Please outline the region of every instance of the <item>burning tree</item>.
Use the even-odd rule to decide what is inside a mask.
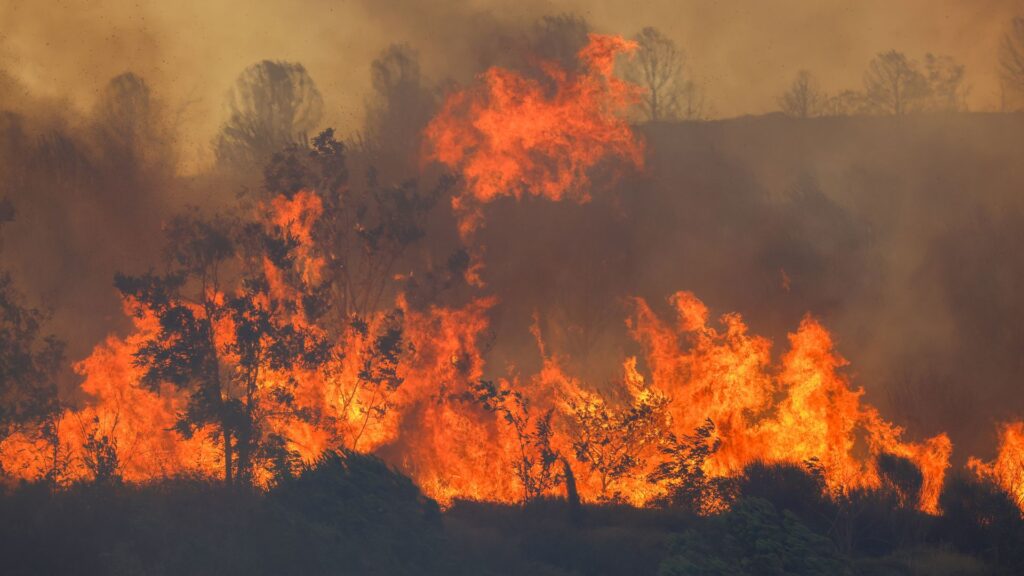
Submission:
[[[536,500],[563,481],[565,477],[555,469],[561,455],[552,447],[553,430],[552,425],[553,409],[549,409],[539,414],[531,413],[531,400],[518,390],[486,380],[481,380],[474,385],[472,392],[477,400],[486,410],[499,414],[506,423],[512,427],[518,443],[519,456],[514,466],[515,473],[524,490],[524,503]]]
[[[278,415],[265,410],[272,399],[278,408],[290,406],[294,380],[263,380],[264,372],[288,370],[295,364],[314,366],[327,360],[329,349],[318,333],[307,325],[308,318],[272,286],[267,274],[294,263],[290,254],[297,244],[286,230],[265,233],[224,217],[203,219],[188,215],[174,219],[168,229],[170,271],[162,275],[150,273],[136,277],[118,275],[116,286],[135,308],[135,315],[152,315],[159,321],[159,331],[136,351],[137,363],[144,368],[143,383],[155,391],[164,381],[189,391],[188,405],[175,427],[185,439],[211,426],[222,438],[225,483],[253,481],[253,458],[269,456],[263,451],[282,444],[263,437],[265,419]],[[256,255],[239,253],[243,247],[261,246],[260,256],[270,262],[264,271],[251,265]]]
[[[47,418],[58,408],[57,401],[56,375],[63,358],[63,346],[55,337],[43,334],[44,314],[38,310],[26,307],[20,302],[10,276],[5,273],[0,276],[0,439],[7,436],[11,429],[17,426]]]
[[[294,145],[275,155],[266,171],[264,189],[267,198],[293,195],[303,190],[314,191],[321,205],[321,215],[310,226],[309,255],[321,260],[322,286],[326,292],[324,303],[331,308],[335,330],[341,330],[354,317],[365,318],[381,309],[382,303],[390,301],[398,294],[394,271],[410,247],[424,236],[427,215],[436,202],[451,187],[452,179],[442,178],[435,187],[424,192],[413,179],[397,185],[381,184],[373,167],[368,170],[365,182],[350,183],[344,144],[335,139],[333,130],[327,130],[314,138],[311,146]]]
[[[730,479],[710,476],[705,469],[707,460],[717,452],[721,445],[721,440],[715,436],[715,424],[708,418],[703,424],[696,428],[693,434],[679,437],[669,432],[659,447],[661,454],[666,457],[648,477],[651,482],[663,485],[667,491],[666,502],[703,515],[721,509],[728,504],[730,496]]]
[[[574,453],[578,461],[585,464],[600,480],[600,498],[619,500],[623,497],[617,491],[609,493],[619,481],[629,476],[645,465],[649,449],[660,442],[668,426],[666,409],[670,399],[656,390],[639,388],[635,381],[627,380],[626,394],[628,398],[625,406],[616,406],[597,393],[581,391],[576,398],[568,398],[567,405]]]
[[[349,444],[350,449],[355,450],[370,421],[383,419],[390,407],[389,397],[402,384],[403,379],[397,371],[404,351],[403,330],[403,316],[400,309],[384,316],[380,331],[372,340],[361,355],[362,361],[357,377],[347,392],[343,392],[343,413],[347,413],[357,400],[361,400],[359,409],[361,420]],[[368,325],[364,322],[356,321],[353,326],[362,338],[366,339],[371,336]],[[369,399],[364,398],[369,393]]]
[[[11,276],[5,271],[0,271],[0,443],[16,430],[27,427],[50,445],[54,456],[49,474],[52,480],[56,480],[60,457],[60,446],[55,431],[60,414],[56,377],[64,360],[62,343],[55,336],[45,334],[42,328],[47,316],[39,310],[25,306],[15,288]],[[14,218],[14,209],[8,200],[0,198],[0,226]],[[0,473],[4,472],[4,462],[0,461]]]

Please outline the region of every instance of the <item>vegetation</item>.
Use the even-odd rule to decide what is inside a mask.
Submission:
[[[959,478],[950,482],[943,496],[945,515],[935,517],[891,507],[885,490],[861,494],[859,508],[876,511],[852,518],[852,529],[869,536],[845,551],[835,524],[836,503],[822,497],[812,473],[797,467],[753,466],[739,481],[736,498],[729,508],[703,516],[673,504],[643,510],[620,504],[585,505],[577,519],[563,500],[535,499],[524,507],[459,501],[443,513],[411,483],[372,456],[332,452],[297,477],[285,480],[268,492],[229,490],[221,484],[180,477],[145,486],[86,482],[55,493],[46,484],[22,484],[0,492],[0,547],[7,574],[419,574],[674,575],[947,575],[1018,574],[1023,567],[1024,521],[1014,504],[990,485]],[[915,538],[899,541],[885,534],[914,533]]]
[[[968,89],[965,85],[965,68],[951,57],[927,53],[922,64],[899,51],[891,50],[879,54],[869,62],[864,74],[862,91],[845,90],[831,96],[821,89],[814,75],[806,70],[799,71],[789,88],[779,97],[779,104],[782,112],[790,116],[801,118],[863,114],[902,116],[922,112],[954,112],[963,110]]]
[[[393,44],[371,65],[372,93],[362,134],[341,143],[330,129],[308,138],[318,128],[324,101],[302,64],[266,60],[244,70],[228,96],[229,114],[214,142],[218,167],[237,174],[263,170],[263,185],[242,192],[243,206],[311,193],[323,212],[301,240],[288,224],[245,221],[232,212],[207,214],[195,209],[165,219],[151,196],[174,176],[175,152],[168,114],[142,77],[126,72],[108,81],[81,133],[58,128],[30,137],[15,114],[0,116],[4,190],[75,190],[114,212],[89,222],[146,229],[162,223],[168,239],[163,270],[116,276],[115,285],[135,316],[157,326],[134,355],[140,385],[156,392],[166,385],[189,400],[172,427],[182,438],[213,431],[223,458],[223,479],[168,478],[146,484],[123,483],[118,448],[97,418],[86,422],[83,463],[90,479],[65,487],[58,430],[63,343],[46,333],[46,313],[29,305],[5,270],[0,272],[0,439],[29,429],[52,449],[50,472],[39,481],[17,483],[0,471],[0,546],[6,574],[660,574],[1014,574],[1024,572],[1024,523],[1017,500],[993,484],[962,475],[946,482],[939,517],[916,511],[923,476],[909,461],[882,453],[877,460],[882,484],[876,489],[827,492],[817,460],[798,466],[751,465],[740,478],[715,478],[705,467],[720,445],[711,419],[686,436],[668,432],[665,395],[635,389],[623,400],[597,393],[566,399],[572,450],[552,447],[554,407],[539,407],[513,387],[478,378],[465,396],[515,438],[513,473],[523,493],[518,506],[458,501],[446,512],[382,460],[355,452],[369,424],[383,419],[404,382],[399,365],[409,348],[402,309],[386,309],[400,291],[416,306],[434,303],[466,273],[469,257],[461,247],[441,257],[422,246],[435,205],[446,205],[453,180],[445,175],[428,191],[408,177],[417,172],[418,137],[438,103],[411,47]],[[801,118],[852,113],[892,116],[965,110],[964,67],[948,57],[926,54],[921,62],[891,49],[868,62],[862,90],[828,95],[809,71],[800,71],[778,103],[786,115]],[[719,194],[708,195],[727,206],[701,221],[781,222],[780,247],[759,245],[766,278],[780,272],[785,286],[831,267],[821,229],[850,241],[831,250],[845,257],[871,242],[855,220],[810,182],[769,212]],[[344,415],[355,414],[353,432],[313,465],[305,466],[267,422],[286,417],[312,424],[324,415],[294,408],[295,380],[284,378],[262,387],[262,370],[330,369],[352,349],[331,348],[338,341],[365,348],[351,388],[338,390]],[[687,68],[687,52],[650,26],[636,35],[638,58],[624,71],[644,88],[638,107],[651,123],[706,118],[704,95]],[[538,21],[528,41],[544,59],[570,63],[588,34],[585,20],[565,14]],[[1018,18],[1004,41],[1000,62],[1005,85],[1024,92],[1024,23]],[[647,509],[625,506],[617,487],[637,479],[665,494]],[[572,467],[592,471],[600,483],[600,501],[580,505]],[[316,275],[297,269],[298,250],[310,250],[323,266]],[[136,232],[109,233],[113,244],[130,246]],[[274,473],[262,491],[253,489],[259,470]],[[13,218],[13,207],[0,201],[0,224]],[[798,261],[787,273],[774,249]],[[723,217],[735,203],[749,220]],[[53,226],[78,244],[71,223]],[[88,270],[93,263],[70,254],[67,261]],[[641,473],[645,457],[658,464]],[[551,497],[565,487],[566,501]]]
[[[639,105],[643,118],[648,121],[702,120],[707,112],[703,88],[696,83],[687,67],[687,53],[655,27],[646,27],[632,38],[637,44],[636,56],[626,64],[626,76],[643,89]]]
[[[241,170],[259,167],[275,153],[290,144],[303,141],[309,133],[318,127],[323,107],[322,97],[315,83],[301,63],[265,60],[247,68],[238,78],[227,97],[227,106],[230,113],[214,142],[217,159],[226,167]]]
[[[537,500],[554,487],[565,481],[565,477],[556,469],[561,456],[551,446],[553,410],[549,409],[540,413],[531,407],[530,399],[519,391],[482,379],[473,388],[474,399],[487,410],[498,414],[504,422],[513,429],[518,445],[519,457],[515,460],[514,472],[524,492],[523,497],[524,504]]]

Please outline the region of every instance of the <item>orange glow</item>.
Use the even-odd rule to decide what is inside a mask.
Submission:
[[[559,476],[570,469],[583,501],[619,500],[641,506],[665,495],[667,488],[650,480],[662,457],[659,446],[669,435],[685,438],[711,419],[718,448],[704,464],[709,477],[735,477],[755,462],[797,464],[818,461],[831,496],[883,485],[876,458],[884,453],[912,460],[925,477],[918,508],[935,514],[952,447],[945,434],[914,443],[862,399],[863,389],[852,386],[828,329],[808,315],[788,338],[788,351],[774,359],[770,340],[751,333],[739,314],[727,313],[714,320],[707,306],[691,292],[678,292],[669,299],[674,314],[662,319],[644,299],[635,299],[627,326],[641,353],[622,359],[622,370],[610,386],[584,382],[563,368],[572,365],[546,346],[536,317],[532,329],[543,364],[536,374],[522,374],[514,366],[495,377],[484,361],[494,297],[479,296],[457,306],[412,306],[403,295],[361,319],[331,318],[330,330],[305,317],[302,287],[319,287],[328,265],[314,233],[325,208],[315,191],[304,190],[260,205],[256,224],[295,246],[287,265],[267,257],[248,263],[268,279],[253,306],[263,312],[281,309],[289,320],[327,339],[330,355],[314,366],[257,365],[253,395],[259,405],[254,435],[281,440],[295,472],[333,448],[375,453],[413,478],[426,494],[447,505],[457,498],[518,503],[529,497],[560,494]],[[426,130],[430,158],[462,174],[464,190],[452,200],[464,241],[482,224],[482,206],[500,197],[529,194],[553,200],[588,201],[591,171],[609,159],[640,168],[644,149],[620,115],[636,98],[636,88],[613,77],[614,58],[635,46],[621,38],[595,35],[580,53],[578,72],[543,64],[544,80],[493,67],[476,86],[452,94]],[[75,366],[89,401],[61,413],[47,435],[45,425],[17,432],[0,442],[0,461],[8,475],[37,480],[57,471],[58,484],[90,479],[97,440],[114,449],[121,478],[141,483],[178,475],[223,478],[226,449],[212,429],[202,429],[187,439],[173,428],[188,403],[188,393],[163,382],[155,390],[144,387],[135,354],[158,333],[158,318],[136,302],[124,303],[135,325],[127,336],[110,336]],[[1024,422],[1004,427],[1000,457],[989,465],[972,460],[972,468],[1024,499]],[[237,335],[229,317],[212,318],[218,369],[233,375],[238,369]],[[388,377],[375,380],[371,372],[381,335],[401,333],[400,351],[386,361]],[[255,461],[252,479],[261,487],[272,484],[278,462]],[[231,298],[234,287],[207,297],[221,302]],[[480,251],[469,272],[479,285]],[[241,392],[227,389],[222,400],[239,399]],[[207,312],[195,304],[185,304],[200,318]],[[784,290],[790,289],[786,271],[781,271]],[[708,511],[721,507],[718,501],[705,503]]]
[[[1007,492],[1016,504],[1024,511],[1024,422],[1018,421],[1002,425],[999,434],[999,444],[998,453],[995,460],[991,462],[984,462],[976,458],[969,458],[968,467],[981,478],[993,482]]]
[[[834,352],[830,335],[819,323],[807,317],[789,338],[790,349],[775,365],[766,339],[750,334],[738,314],[722,315],[719,329],[709,323],[708,308],[693,295],[682,291],[671,298],[677,318],[671,323],[658,318],[644,301],[638,299],[629,326],[644,352],[642,359],[625,358],[620,389],[609,396],[587,386],[564,371],[557,357],[547,352],[536,324],[534,329],[544,361],[541,371],[527,378],[514,375],[499,381],[502,388],[519,392],[526,401],[517,414],[532,426],[540,414],[553,413],[551,448],[566,459],[573,455],[574,418],[598,418],[611,423],[629,407],[663,397],[666,411],[655,413],[651,430],[670,429],[678,435],[688,435],[707,418],[714,420],[721,447],[706,464],[711,476],[735,476],[754,461],[800,464],[815,457],[821,463],[831,493],[881,485],[874,457],[884,452],[907,458],[920,468],[926,480],[919,507],[934,514],[951,447],[945,435],[918,444],[902,441],[900,429],[882,420],[874,409],[861,403],[862,390],[851,388],[841,370],[846,362]],[[346,353],[336,362],[315,371],[298,369],[286,374],[267,369],[259,385],[266,388],[283,379],[295,380],[295,405],[312,418],[281,416],[265,420],[266,431],[280,434],[303,463],[309,463],[329,448],[345,448],[378,453],[413,477],[429,495],[446,504],[457,498],[514,502],[523,499],[523,487],[513,472],[520,460],[516,427],[466,396],[485,368],[477,340],[488,328],[487,314],[494,300],[479,300],[461,309],[433,307],[417,312],[398,300],[409,345],[400,363],[402,385],[388,396],[359,379],[359,366],[384,315],[373,318],[367,331],[347,331],[337,346]],[[125,338],[111,337],[76,367],[92,400],[86,407],[63,414],[58,433],[69,480],[89,479],[84,450],[91,433],[107,435],[116,447],[123,479],[137,482],[184,474],[219,477],[223,453],[215,439],[200,433],[187,441],[171,429],[186,399],[167,385],[155,392],[139,387],[140,369],[133,364],[133,350],[156,329],[152,317],[136,318],[135,332]],[[664,492],[646,479],[658,460],[654,437],[642,431],[635,437],[637,465],[622,477],[608,478],[596,467],[573,460],[573,470],[581,496],[591,502],[614,495],[639,506]],[[45,477],[51,463],[49,445],[25,435],[14,435],[0,445],[5,469],[22,478]],[[1004,431],[1004,442],[1021,442],[1022,425]],[[270,470],[257,468],[255,478],[260,485],[271,481]],[[289,413],[271,406],[266,412]]]
[[[635,317],[630,322],[635,337],[643,344],[652,374],[652,384],[674,398],[670,408],[675,433],[688,435],[708,417],[716,424],[721,447],[708,463],[709,473],[724,476],[736,475],[753,462],[802,464],[814,458],[820,460],[828,489],[837,495],[856,488],[875,488],[881,484],[874,457],[883,452],[910,459],[921,469],[925,480],[919,505],[922,510],[938,513],[938,499],[952,446],[944,434],[917,445],[901,440],[902,430],[882,420],[877,411],[861,402],[862,389],[852,389],[840,370],[847,362],[835,353],[830,333],[814,319],[806,317],[796,332],[789,335],[790,348],[777,366],[772,366],[769,340],[749,334],[741,318],[734,313],[721,316],[721,331],[707,324],[707,308],[692,294],[680,291],[672,299],[677,317],[674,326],[657,318],[645,302],[637,300]]]
[[[509,70],[492,68],[483,74],[475,86],[450,94],[441,111],[426,128],[427,159],[438,161],[459,173],[465,181],[466,193],[453,199],[453,206],[460,216],[460,231],[466,239],[481,225],[481,206],[503,196],[522,197],[524,193],[556,200],[569,199],[585,203],[589,198],[590,170],[606,159],[620,158],[638,169],[643,165],[643,147],[621,115],[637,98],[637,88],[615,77],[613,67],[616,54],[633,52],[635,44],[619,37],[591,34],[589,44],[578,53],[580,70],[569,72],[552,63],[543,64],[544,80],[530,78]]]

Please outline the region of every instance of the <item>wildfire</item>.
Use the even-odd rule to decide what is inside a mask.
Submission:
[[[548,350],[535,320],[534,333],[543,362],[537,374],[510,372],[489,380],[483,345],[495,299],[483,295],[459,307],[412,307],[403,295],[363,316],[318,320],[304,290],[324,283],[329,266],[315,229],[326,208],[315,190],[272,199],[257,209],[256,227],[280,241],[254,262],[262,280],[202,294],[208,307],[180,297],[162,303],[212,330],[207,357],[215,357],[212,378],[243,378],[247,387],[227,386],[208,400],[217,405],[241,406],[251,428],[203,420],[191,428],[179,425],[191,402],[189,393],[168,381],[146,382],[143,353],[164,329],[154,306],[128,298],[124,304],[135,325],[127,336],[110,336],[74,367],[90,400],[34,428],[20,431],[0,441],[0,462],[5,473],[24,479],[50,478],[57,484],[94,478],[106,470],[134,483],[180,475],[225,478],[247,458],[254,484],[267,486],[279,475],[296,472],[333,448],[375,453],[411,476],[428,495],[445,504],[459,498],[511,502],[557,493],[571,478],[584,501],[623,501],[642,506],[666,495],[668,488],[657,480],[665,455],[696,437],[714,444],[701,459],[702,472],[713,478],[736,477],[755,462],[817,465],[832,496],[883,485],[877,458],[884,453],[913,461],[924,477],[918,508],[935,514],[952,447],[944,434],[916,444],[862,400],[863,389],[852,387],[829,331],[813,317],[805,317],[788,339],[788,351],[775,360],[770,340],[750,333],[740,314],[729,313],[712,322],[708,308],[693,293],[679,292],[670,298],[675,316],[662,319],[645,300],[636,298],[627,325],[642,354],[624,359],[616,386],[598,388],[571,375],[556,352]],[[427,128],[428,157],[461,173],[465,191],[452,199],[464,241],[481,225],[482,206],[502,196],[588,201],[592,170],[606,160],[619,159],[639,169],[644,151],[621,114],[636,98],[636,88],[613,77],[614,58],[635,47],[621,38],[591,35],[574,72],[544,63],[542,80],[492,67],[474,87],[453,93]],[[988,465],[972,459],[971,467],[1021,498],[1024,422],[1005,426],[999,459]],[[278,327],[286,336],[299,331],[323,347],[316,363],[275,362],[258,354],[274,345],[269,334]],[[238,452],[254,437],[275,448],[274,455]],[[253,296],[232,313],[211,311],[249,294]]]
[[[621,115],[637,98],[637,88],[613,76],[614,59],[618,54],[632,52],[636,45],[619,37],[590,34],[588,45],[578,53],[579,70],[570,72],[553,63],[545,63],[541,66],[545,79],[534,79],[503,68],[492,68],[483,74],[476,85],[449,95],[440,112],[426,127],[427,159],[437,161],[457,171],[465,181],[465,194],[453,198],[453,206],[460,217],[460,233],[467,239],[481,225],[481,206],[503,196],[521,198],[524,193],[556,200],[569,199],[585,203],[589,198],[590,170],[606,159],[620,158],[638,169],[643,165],[643,147]]]
[[[807,317],[790,337],[790,350],[773,366],[768,340],[750,334],[738,314],[723,315],[720,330],[709,324],[707,308],[692,294],[681,292],[671,298],[677,313],[673,322],[661,321],[641,299],[629,326],[645,352],[640,361],[650,369],[649,378],[638,369],[638,359],[626,358],[618,395],[590,388],[564,372],[557,358],[546,353],[542,370],[531,377],[511,376],[496,383],[494,390],[511,392],[516,402],[489,409],[470,397],[485,368],[478,345],[493,300],[479,300],[462,309],[433,308],[416,312],[399,300],[410,345],[403,354],[399,371],[403,384],[390,395],[367,384],[359,368],[372,352],[371,335],[387,319],[379,315],[368,329],[347,331],[337,345],[346,355],[319,370],[266,371],[259,387],[270,388],[283,379],[295,381],[295,406],[266,406],[267,413],[305,413],[306,418],[279,416],[266,420],[267,432],[281,435],[302,463],[312,462],[328,448],[345,448],[380,454],[413,477],[428,494],[444,503],[460,498],[513,502],[523,499],[524,478],[541,473],[539,460],[523,454],[535,447],[534,431],[542,420],[549,426],[548,447],[557,458],[569,461],[583,499],[593,501],[616,497],[641,506],[664,492],[647,479],[657,461],[657,437],[662,430],[686,436],[710,417],[721,445],[706,464],[711,476],[735,476],[756,461],[797,463],[817,458],[833,493],[881,485],[874,457],[884,452],[908,458],[920,468],[926,481],[919,505],[924,510],[937,513],[937,500],[950,453],[950,441],[942,435],[921,444],[903,442],[900,429],[883,421],[839,372],[845,361],[834,353],[830,335],[819,323]],[[211,433],[184,438],[173,429],[176,415],[183,409],[184,397],[167,385],[152,391],[139,386],[140,372],[133,359],[138,345],[154,332],[152,318],[136,318],[135,332],[125,338],[111,337],[76,367],[94,401],[81,410],[70,410],[59,420],[57,452],[68,480],[90,478],[89,451],[101,436],[116,451],[120,473],[128,481],[147,481],[175,475],[219,476],[223,454]],[[1,447],[5,470],[25,478],[45,477],[55,464],[47,440],[22,434],[8,438]],[[271,470],[262,467],[254,476],[258,482],[269,482]],[[554,482],[538,486],[539,494],[556,491]],[[1020,438],[1020,426],[1008,430],[1006,438]],[[617,461],[625,473],[609,473]]]
[[[1024,511],[1024,422],[1018,421],[1004,424],[1000,429],[998,454],[995,460],[991,462],[985,462],[973,457],[968,460],[968,467],[981,478],[991,481],[1006,491],[1017,505]]]
[[[709,473],[726,476],[738,474],[754,461],[801,464],[814,459],[820,461],[828,488],[835,493],[881,485],[874,457],[883,452],[910,459],[920,468],[925,480],[919,504],[923,511],[938,512],[938,499],[952,446],[944,434],[919,445],[900,441],[902,430],[882,420],[875,409],[861,402],[862,389],[853,389],[839,370],[847,362],[834,352],[831,336],[821,324],[808,316],[789,337],[790,348],[777,367],[771,365],[769,340],[749,334],[739,314],[721,316],[721,332],[708,324],[708,310],[694,295],[680,291],[671,300],[677,310],[674,326],[657,318],[645,302],[637,300],[635,317],[631,322],[634,335],[644,346],[653,377],[652,383],[674,399],[669,408],[676,433],[688,434],[709,417],[717,426],[722,447],[709,460]]]

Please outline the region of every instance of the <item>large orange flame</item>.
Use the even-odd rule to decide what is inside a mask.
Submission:
[[[877,456],[888,454],[911,460],[922,472],[924,483],[917,506],[935,514],[952,447],[945,434],[914,444],[862,400],[863,390],[852,387],[828,330],[808,316],[789,337],[789,351],[773,360],[770,340],[750,333],[739,314],[726,314],[712,322],[708,308],[692,293],[679,292],[670,299],[674,317],[663,319],[643,300],[636,298],[628,327],[642,354],[624,359],[615,386],[592,386],[566,372],[564,360],[545,346],[536,318],[533,329],[543,362],[537,374],[520,374],[515,368],[490,381],[482,350],[494,298],[478,298],[458,307],[413,307],[400,295],[389,309],[372,311],[359,323],[329,329],[310,324],[322,336],[333,334],[329,359],[314,367],[260,367],[255,385],[262,405],[261,433],[282,438],[297,470],[333,448],[376,453],[411,476],[427,494],[446,504],[458,498],[512,502],[559,491],[559,481],[572,477],[584,501],[622,500],[641,506],[665,494],[666,487],[650,479],[662,456],[658,446],[667,436],[686,437],[711,419],[718,447],[704,464],[710,477],[736,477],[751,463],[818,463],[829,492],[834,496],[883,484]],[[464,239],[481,225],[481,206],[499,197],[532,194],[555,200],[588,200],[591,170],[607,159],[620,158],[639,168],[644,150],[620,115],[637,93],[611,74],[615,56],[634,47],[620,38],[592,35],[573,73],[545,63],[542,81],[502,69],[489,69],[477,86],[452,94],[426,132],[431,157],[462,174],[466,190],[453,200]],[[0,441],[0,463],[7,474],[26,479],[49,477],[58,484],[95,476],[97,453],[115,453],[118,473],[127,481],[143,482],[181,474],[214,478],[223,474],[224,450],[211,430],[202,429],[187,439],[173,428],[189,399],[172,385],[144,388],[135,353],[158,332],[157,319],[135,302],[125,302],[135,324],[128,336],[111,336],[75,367],[90,401],[34,428],[20,431]],[[262,299],[289,303],[297,322],[304,321],[302,296],[294,286],[320,284],[326,269],[312,230],[325,209],[315,191],[301,191],[259,207],[259,224],[285,235],[296,247],[291,270],[281,270],[269,258],[260,263],[270,288]],[[1019,496],[1024,423],[1005,427],[999,460],[971,465]],[[379,334],[398,326],[404,343],[388,387],[367,380],[365,373]],[[227,319],[215,321],[215,345],[229,363],[235,331]],[[253,478],[261,486],[273,481],[272,463],[257,463]],[[288,405],[271,391],[289,389]]]
[[[482,75],[477,85],[450,94],[440,112],[426,128],[427,159],[438,161],[457,171],[465,181],[467,194],[453,198],[453,204],[460,217],[460,230],[464,238],[472,234],[481,224],[480,206],[503,196],[521,197],[525,193],[556,200],[569,199],[584,201],[589,200],[590,170],[607,158],[622,158],[637,168],[643,165],[643,147],[621,115],[637,96],[636,88],[612,75],[616,54],[633,51],[636,45],[619,37],[591,34],[589,44],[579,52],[580,71],[569,72],[552,63],[542,64],[546,81],[527,77],[506,69],[492,68]]]
[[[658,318],[644,301],[637,299],[630,327],[642,347],[649,376],[642,375],[636,358],[625,359],[619,394],[592,389],[564,372],[557,358],[543,350],[543,369],[528,378],[513,375],[499,384],[522,395],[525,410],[533,414],[553,413],[551,449],[568,460],[573,453],[580,421],[618,422],[616,414],[645,403],[666,408],[656,425],[686,435],[709,417],[716,423],[721,446],[708,463],[708,474],[732,477],[755,461],[798,463],[817,458],[833,493],[881,485],[874,457],[885,452],[910,459],[923,471],[925,483],[919,506],[934,513],[951,449],[944,435],[920,444],[903,442],[900,429],[883,421],[839,371],[846,362],[834,352],[830,334],[817,322],[807,317],[790,337],[790,350],[773,366],[768,340],[750,334],[738,314],[723,315],[720,329],[710,325],[707,308],[692,294],[680,292],[671,299],[677,313],[671,323]],[[330,448],[378,452],[415,478],[426,492],[443,503],[462,498],[513,502],[523,498],[523,487],[515,472],[520,460],[515,427],[468,398],[471,386],[483,376],[485,367],[477,341],[488,328],[487,313],[494,301],[480,300],[460,309],[412,310],[400,299],[410,346],[400,368],[404,384],[386,402],[388,410],[379,418],[368,416],[383,400],[359,381],[358,367],[367,349],[367,331],[346,333],[338,344],[347,352],[337,363],[315,371],[296,369],[286,375],[267,369],[260,385],[270,386],[279,378],[295,379],[297,406],[315,418],[273,418],[265,425],[283,437],[306,464]],[[24,478],[45,477],[59,458],[68,480],[90,478],[87,449],[91,439],[104,436],[117,451],[120,473],[127,481],[144,481],[185,474],[215,477],[221,473],[221,453],[215,439],[201,433],[187,440],[171,429],[186,399],[167,385],[154,392],[140,387],[141,370],[134,364],[134,351],[156,329],[153,318],[144,316],[135,319],[135,331],[125,338],[111,337],[76,367],[92,400],[85,408],[67,411],[58,422],[58,455],[44,439],[27,434],[12,435],[0,447],[5,471]],[[640,506],[663,492],[646,480],[657,459],[654,438],[641,432],[629,437],[638,463],[627,473],[610,479],[593,460],[572,462],[581,497],[593,501],[614,495]],[[1022,425],[1006,428],[1003,440],[1020,442]],[[257,481],[269,481],[268,470],[256,473]],[[1013,467],[999,460],[998,469]]]
[[[631,324],[635,336],[644,346],[653,377],[652,384],[666,391],[673,399],[670,410],[677,433],[686,434],[698,427],[706,417],[717,424],[722,446],[709,463],[710,473],[733,476],[755,461],[802,464],[815,458],[821,463],[829,489],[836,493],[881,485],[874,457],[884,452],[912,460],[922,471],[925,481],[919,504],[924,511],[935,512],[952,447],[944,434],[918,445],[901,441],[902,430],[882,420],[875,409],[861,402],[862,389],[852,389],[839,369],[847,363],[834,352],[831,336],[821,324],[808,316],[789,337],[790,348],[776,368],[771,366],[770,341],[750,334],[738,314],[727,314],[721,317],[722,332],[708,325],[708,310],[692,293],[680,292],[671,299],[677,311],[674,325],[659,320],[644,301],[637,301],[637,313]]]

